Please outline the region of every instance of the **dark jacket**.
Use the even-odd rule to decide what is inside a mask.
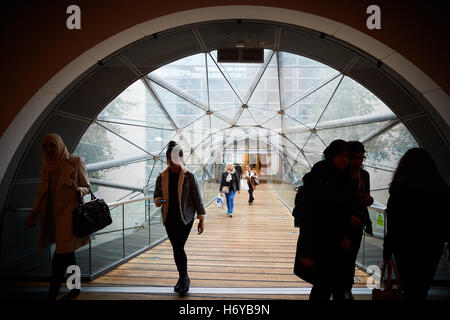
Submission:
[[[300,226],[301,257],[317,259],[324,261],[326,259],[334,259],[340,250],[340,243],[345,237],[349,237],[351,230],[351,204],[353,193],[350,175],[348,171],[342,171],[338,169],[333,165],[324,161],[320,161],[314,165],[310,173],[306,174],[303,179],[305,213]]]
[[[357,217],[361,219],[364,228],[367,233],[372,235],[372,222],[369,215],[368,207],[360,203],[359,199],[359,195],[355,193],[355,199],[354,207],[352,210],[356,215]],[[361,191],[366,194],[370,194],[370,176],[368,172],[360,167],[360,173],[363,186]],[[355,189],[358,186],[354,186]]]
[[[169,203],[169,196],[178,196],[180,207],[181,218],[186,225],[190,223],[195,217],[195,213],[197,213],[197,219],[204,219],[206,212],[203,205],[200,188],[199,184],[195,175],[182,166],[179,176],[178,189],[178,195],[169,195],[169,173],[170,167],[167,167],[165,170],[161,171],[156,181],[154,195],[154,199],[160,197]],[[168,213],[168,206],[163,204],[162,209],[163,222],[166,221]]]
[[[231,192],[231,190],[240,191],[240,179],[238,174],[236,170],[232,175],[232,178],[230,182],[228,184],[226,180],[228,173],[226,170],[222,175],[221,181],[220,183],[220,187],[219,191],[222,192],[223,185],[224,186],[229,186]]]
[[[387,220],[387,231],[384,241],[384,248],[383,255],[385,259],[389,258],[393,255],[401,255],[413,259],[427,260],[428,256],[441,256],[444,242],[450,241],[450,217],[448,208],[448,201],[450,198],[450,187],[444,183],[440,185],[428,186],[415,186],[410,183],[400,182],[397,185],[391,188],[386,210]]]

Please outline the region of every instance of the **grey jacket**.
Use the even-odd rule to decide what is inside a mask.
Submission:
[[[179,174],[178,189],[178,198],[180,207],[181,218],[187,226],[195,217],[195,213],[197,212],[197,219],[204,219],[206,212],[204,208],[201,196],[199,184],[195,175],[187,170],[187,169],[183,167]],[[163,223],[167,219],[169,199],[169,173],[170,169],[168,166],[165,170],[161,171],[156,181],[154,195],[154,199],[161,198],[167,202],[162,207]]]

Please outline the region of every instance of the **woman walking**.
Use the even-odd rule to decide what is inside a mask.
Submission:
[[[344,140],[334,140],[324,151],[324,160],[317,162],[313,167],[310,173],[306,174],[303,179],[304,201],[305,209],[302,215],[299,238],[299,259],[302,265],[311,270],[314,276],[313,285],[310,295],[310,300],[329,300],[332,294],[334,300],[344,300],[346,265],[345,258],[351,247],[350,237],[351,219],[351,202],[352,192],[349,168],[349,146]]]
[[[250,165],[247,165],[246,170],[243,175],[244,179],[248,180],[247,181],[248,187],[249,199],[248,204],[251,205],[252,205],[254,200],[253,193],[256,188],[255,178],[256,180],[257,178],[257,176],[255,171],[253,171]]]
[[[37,198],[27,220],[27,227],[33,227],[36,223],[36,217],[40,216],[40,227],[38,241],[38,252],[54,242],[56,247],[52,260],[52,271],[48,295],[49,300],[56,300],[68,266],[76,265],[75,250],[89,243],[90,237],[79,238],[74,235],[72,229],[72,212],[80,203],[80,198],[90,192],[90,185],[86,168],[81,158],[70,155],[62,139],[59,135],[52,133],[46,135],[42,140],[43,160],[40,173],[41,181]],[[61,299],[71,299],[79,295],[80,290],[75,288]]]
[[[206,214],[202,201],[199,184],[195,175],[181,165],[181,160],[183,156],[183,152],[178,144],[170,140],[166,154],[169,166],[165,170],[161,171],[156,181],[154,196],[155,205],[158,207],[162,206],[163,223],[172,246],[174,258],[179,275],[178,281],[173,290],[181,296],[185,296],[189,290],[190,282],[187,269],[187,258],[184,247],[191,231],[196,213],[199,220],[197,230],[200,235],[204,230],[204,218]]]
[[[383,255],[386,263],[393,263],[392,257],[397,265],[400,282],[406,299],[417,300],[426,300],[435,272],[443,251],[444,243],[450,241],[450,218],[447,201],[450,197],[450,188],[440,175],[438,170],[431,156],[424,148],[414,148],[407,151],[401,159],[395,172],[389,190],[390,195],[387,205],[387,231],[384,241],[384,248]]]
[[[229,217],[233,217],[234,199],[236,192],[240,193],[240,180],[239,176],[237,172],[234,168],[232,163],[227,163],[226,170],[222,175],[219,192],[222,194],[222,190],[225,194],[228,211],[227,214]]]
[[[370,194],[370,176],[368,172],[362,168],[362,164],[365,158],[365,149],[363,144],[358,141],[349,141],[348,143],[350,151],[350,171],[354,193],[351,223],[351,229],[350,236],[351,248],[348,254],[347,277],[347,282],[346,286],[345,299],[350,300],[354,300],[351,292],[354,281],[355,265],[364,229],[369,235],[373,235],[372,230],[372,223],[369,216],[368,208],[374,201]]]

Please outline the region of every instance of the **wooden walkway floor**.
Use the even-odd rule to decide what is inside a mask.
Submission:
[[[233,217],[227,217],[225,209],[217,208],[215,202],[207,208],[207,217],[205,221],[205,232],[198,236],[195,222],[186,246],[188,261],[188,270],[191,281],[191,293],[183,299],[307,299],[309,294],[287,294],[291,290],[311,288],[310,284],[304,282],[293,274],[293,267],[298,229],[293,227],[293,220],[290,212],[275,196],[270,185],[259,185],[254,194],[256,201],[249,207],[248,202],[248,192],[243,191],[235,197],[235,205]],[[116,286],[166,288],[166,293],[146,293],[83,292],[78,299],[179,299],[172,289],[178,278],[170,243],[167,241],[85,285],[97,287],[102,286],[109,287]],[[367,274],[356,268],[354,288],[366,288]],[[251,290],[241,294],[226,294],[227,289],[237,292],[243,288],[254,288],[253,291],[267,294],[252,294]],[[278,295],[275,290],[283,290],[287,291]]]

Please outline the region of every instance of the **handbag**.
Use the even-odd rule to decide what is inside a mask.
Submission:
[[[388,274],[386,282],[384,284],[384,277],[386,266],[385,262],[383,265],[380,282],[382,286],[384,285],[384,290],[378,289],[372,289],[372,300],[404,300],[404,295],[403,295],[396,266],[395,262],[393,259],[392,262],[388,264]],[[394,270],[396,278],[397,289],[392,289],[392,269]]]
[[[103,199],[97,199],[91,191],[91,201],[84,204],[81,200],[80,205],[75,208],[72,214],[72,221],[73,231],[74,235],[80,238],[87,236],[95,232],[104,228],[112,223],[112,219],[110,213],[109,207],[108,206]]]
[[[229,192],[229,186],[223,186],[222,188],[222,192],[228,194]]]
[[[259,181],[257,177],[252,178],[254,179],[254,183],[255,185],[259,185]]]

